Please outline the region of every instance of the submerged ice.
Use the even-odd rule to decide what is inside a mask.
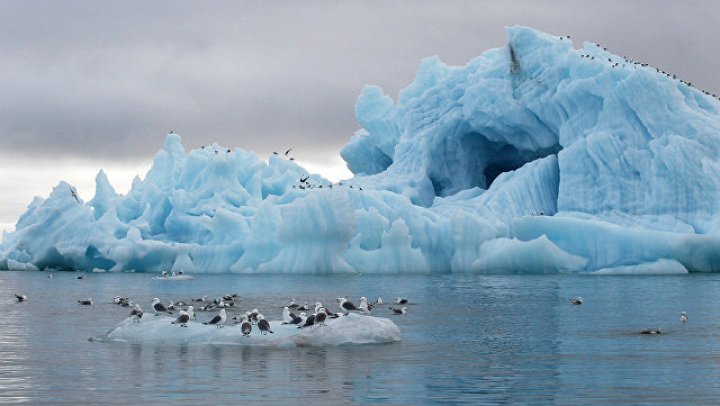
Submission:
[[[117,194],[102,171],[97,176],[95,197],[87,203],[74,198],[72,186],[61,181],[47,198],[35,198],[0,245],[0,268],[26,270],[50,268],[111,271],[268,272],[342,273],[359,272],[589,272],[614,273],[705,272],[720,270],[720,104],[716,98],[660,70],[612,54],[590,42],[575,50],[571,41],[523,27],[511,27],[506,46],[487,51],[462,67],[448,67],[435,57],[422,61],[415,81],[394,101],[375,86],[364,87],[356,103],[356,117],[362,128],[340,152],[355,176],[336,185],[275,154],[265,161],[250,152],[215,145],[186,152],[178,135],[169,134],[144,179],[136,178],[128,195]]]

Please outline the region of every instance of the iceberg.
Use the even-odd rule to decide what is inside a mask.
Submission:
[[[327,346],[377,344],[397,342],[401,340],[400,330],[390,319],[354,314],[334,319],[328,319],[325,326],[312,326],[300,329],[294,324],[282,325],[281,321],[269,321],[273,333],[261,335],[256,326],[250,336],[243,336],[239,325],[229,325],[222,328],[190,321],[185,328],[172,323],[176,318],[165,316],[156,316],[145,314],[138,324],[127,318],[119,323],[105,335],[92,339],[100,341],[113,341],[139,343],[221,344],[280,347],[307,346]]]
[[[262,159],[251,152],[214,145],[186,152],[178,134],[169,134],[144,178],[137,177],[127,195],[118,195],[102,171],[97,175],[95,196],[88,203],[74,197],[71,185],[61,181],[46,198],[36,197],[0,245],[0,268],[21,270],[56,269],[156,272],[163,271],[261,273],[543,272],[660,273],[720,271],[720,104],[717,97],[659,69],[611,53],[589,41],[576,48],[569,38],[550,35],[525,27],[509,27],[505,46],[487,51],[460,67],[447,66],[435,56],[422,61],[415,80],[394,100],[374,85],[363,88],[354,109],[361,128],[340,152],[354,176],[336,185],[279,155]]]

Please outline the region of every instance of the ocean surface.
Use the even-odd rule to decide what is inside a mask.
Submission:
[[[533,276],[529,275],[485,276],[472,274],[392,276],[361,275],[307,276],[269,275],[197,275],[190,281],[158,281],[148,274],[85,274],[85,279],[77,280],[78,273],[55,272],[50,280],[47,272],[0,272],[0,403],[111,404],[328,404],[509,404],[516,403],[555,404],[619,403],[720,404],[720,275],[614,276],[570,275]],[[238,293],[241,310],[257,307],[270,319],[280,319],[282,305],[290,300],[331,303],[338,296],[392,299],[402,295],[412,300],[407,316],[395,316],[385,307],[373,311],[373,315],[392,318],[402,331],[401,343],[332,347],[265,348],[225,345],[176,344],[155,345],[89,341],[89,337],[102,335],[130,314],[128,309],[111,303],[114,296],[128,296],[148,310],[153,296],[165,301]],[[637,334],[647,327],[659,327],[665,334],[649,336]],[[580,295],[586,302],[580,306],[570,305],[567,299]],[[13,293],[27,294],[30,301],[17,304]],[[92,297],[95,305],[82,307],[75,300]],[[679,316],[682,310],[689,312],[689,323],[683,326]],[[199,313],[198,319],[210,318],[214,313]]]

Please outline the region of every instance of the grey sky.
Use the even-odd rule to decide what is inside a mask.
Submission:
[[[166,131],[180,132],[187,148],[215,142],[267,154],[274,149],[294,146],[298,162],[338,171],[338,151],[357,128],[353,110],[355,98],[364,84],[379,84],[393,96],[412,81],[420,58],[437,54],[448,64],[463,64],[486,49],[504,45],[504,25],[527,25],[555,34],[572,35],[577,47],[584,39],[601,43],[615,53],[630,56],[679,75],[699,87],[720,93],[720,56],[717,43],[720,32],[720,8],[716,2],[631,1],[317,1],[229,2],[141,1],[38,1],[0,1],[0,191],[0,226],[14,222],[34,194],[48,195],[50,186],[62,179],[75,181],[84,197],[91,197],[94,174],[98,167],[114,168],[117,180],[144,167],[161,144]],[[119,188],[129,185],[131,175]]]

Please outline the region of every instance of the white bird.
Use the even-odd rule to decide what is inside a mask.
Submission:
[[[271,329],[269,322],[268,322],[261,313],[257,317],[257,323],[258,327],[263,335],[269,332],[270,334],[274,333]]]
[[[398,297],[396,300],[396,304],[401,305],[410,303],[408,302],[410,301],[406,298]]]
[[[225,309],[220,309],[220,313],[214,317],[214,318],[207,322],[203,323],[203,324],[207,325],[208,324],[215,325],[219,328],[223,327],[226,321],[226,314]]]
[[[680,319],[683,324],[684,324],[688,322],[688,315],[686,311],[683,311],[680,316]]]
[[[285,306],[283,309],[282,317],[283,323],[290,323],[293,319],[289,310],[289,307]]]
[[[384,303],[381,297],[378,297],[377,301],[376,299],[376,304],[379,305],[383,305]]]
[[[366,297],[362,297],[361,296],[360,301],[359,309],[366,313],[369,313],[370,309],[371,309],[369,305]]]
[[[196,318],[194,311],[194,307],[193,306],[189,306],[186,311],[191,320],[195,320]]]
[[[296,299],[294,298],[292,298],[290,304],[286,307],[290,308],[295,309],[299,307],[300,306],[296,304]]]

